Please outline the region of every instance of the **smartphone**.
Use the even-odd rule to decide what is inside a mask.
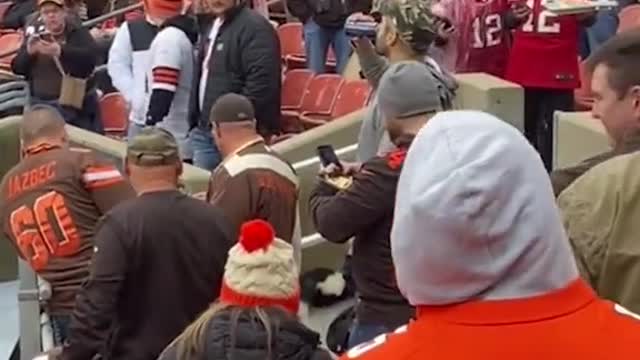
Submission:
[[[342,166],[340,161],[331,145],[321,145],[317,147],[317,153],[321,163],[325,168],[331,164],[333,164],[342,170]]]

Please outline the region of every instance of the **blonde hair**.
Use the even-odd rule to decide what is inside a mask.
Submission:
[[[236,342],[236,331],[238,320],[242,314],[249,314],[252,320],[258,320],[265,328],[267,335],[267,350],[268,354],[267,359],[271,359],[273,336],[272,327],[279,328],[279,324],[272,319],[268,311],[272,309],[282,311],[283,314],[288,314],[283,310],[272,308],[254,307],[256,308],[243,308],[220,303],[214,303],[180,334],[172,343],[169,347],[175,346],[178,360],[186,360],[204,358],[207,329],[210,322],[224,310],[230,311],[231,354],[230,358],[233,359],[233,352]]]

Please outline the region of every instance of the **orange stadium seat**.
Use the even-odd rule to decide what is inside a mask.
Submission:
[[[630,5],[621,10],[619,14],[619,20],[618,33],[629,30],[635,28],[640,28],[640,4],[636,4],[634,5]]]
[[[576,111],[587,111],[591,110],[593,103],[593,96],[591,90],[591,74],[587,70],[586,61],[580,61],[580,68],[581,86],[574,91],[575,105]]]
[[[315,76],[310,82],[303,96],[301,106],[299,111],[286,110],[282,112],[282,127],[284,132],[300,132],[304,130],[299,118],[302,113],[309,112],[326,115],[330,114],[332,110],[338,93],[345,80],[340,75],[334,74],[321,74]]]
[[[333,120],[360,109],[366,106],[368,100],[371,94],[371,88],[366,80],[355,80],[353,81],[345,82],[340,89],[335,101],[332,111],[329,115],[310,112],[305,112],[300,115],[300,121],[305,129],[308,129],[322,125],[327,122]]]
[[[281,24],[277,29],[281,48],[281,55],[285,65],[289,69],[300,68],[305,67],[306,63],[305,54],[303,34],[303,27],[302,23],[296,22]]]
[[[302,98],[309,83],[313,77],[313,73],[309,70],[305,69],[296,69],[285,72],[284,78],[282,86],[281,103],[281,110],[291,110],[298,111],[302,104]]]
[[[17,51],[20,47],[22,43],[23,39],[23,34],[20,32],[5,32],[0,34],[0,54],[4,54],[13,51]],[[0,58],[0,70],[11,71],[11,62],[15,55],[11,55]]]
[[[103,96],[100,100],[100,106],[101,116],[105,132],[108,136],[118,138],[125,136],[128,124],[128,113],[127,104],[124,98],[120,93],[116,92],[117,93],[110,93]]]

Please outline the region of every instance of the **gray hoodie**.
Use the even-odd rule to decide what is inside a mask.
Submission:
[[[491,115],[476,111],[450,111],[437,114],[419,132],[409,151],[399,180],[391,242],[392,252],[399,288],[412,305],[443,305],[475,300],[503,300],[536,296],[564,287],[577,278],[578,273],[559,214],[548,176],[538,154],[518,130]]]

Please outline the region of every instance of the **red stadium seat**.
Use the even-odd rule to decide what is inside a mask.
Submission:
[[[0,20],[2,19],[4,15],[12,4],[12,2],[8,1],[10,2],[0,2]]]
[[[366,80],[356,80],[345,82],[340,89],[331,112],[329,115],[310,112],[305,112],[300,115],[300,121],[305,129],[308,129],[322,125],[327,122],[338,118],[358,110],[366,106],[369,97],[371,93],[371,88]]]
[[[13,51],[17,51],[20,47],[23,41],[23,34],[20,32],[5,32],[0,35],[0,54],[2,54]],[[0,58],[0,70],[11,71],[11,62],[15,55],[11,55]]]
[[[285,72],[284,78],[282,86],[281,107],[282,110],[291,110],[298,111],[302,104],[302,98],[309,83],[313,77],[313,73],[309,70],[303,69],[296,69]]]
[[[293,22],[280,25],[277,29],[280,42],[282,59],[288,69],[302,68],[306,66],[303,32],[303,24],[298,22]]]
[[[640,4],[636,4],[634,5],[630,5],[622,9],[618,15],[619,19],[618,33],[630,30],[634,28],[640,28]]]
[[[586,65],[586,61],[580,61],[580,67],[581,87],[574,91],[575,105],[576,111],[587,111],[591,110],[593,103],[593,96],[591,90],[591,75],[587,69]]]
[[[101,116],[105,132],[109,136],[119,138],[125,136],[128,123],[128,107],[126,101],[120,93],[117,92],[104,95],[100,100],[100,106]]]
[[[302,99],[302,103],[299,111],[294,111],[286,110],[282,112],[282,129],[286,132],[299,132],[304,130],[299,119],[301,113],[309,112],[320,114],[330,114],[332,110],[338,93],[345,80],[340,75],[334,74],[321,74],[315,76],[310,82],[306,90]]]

